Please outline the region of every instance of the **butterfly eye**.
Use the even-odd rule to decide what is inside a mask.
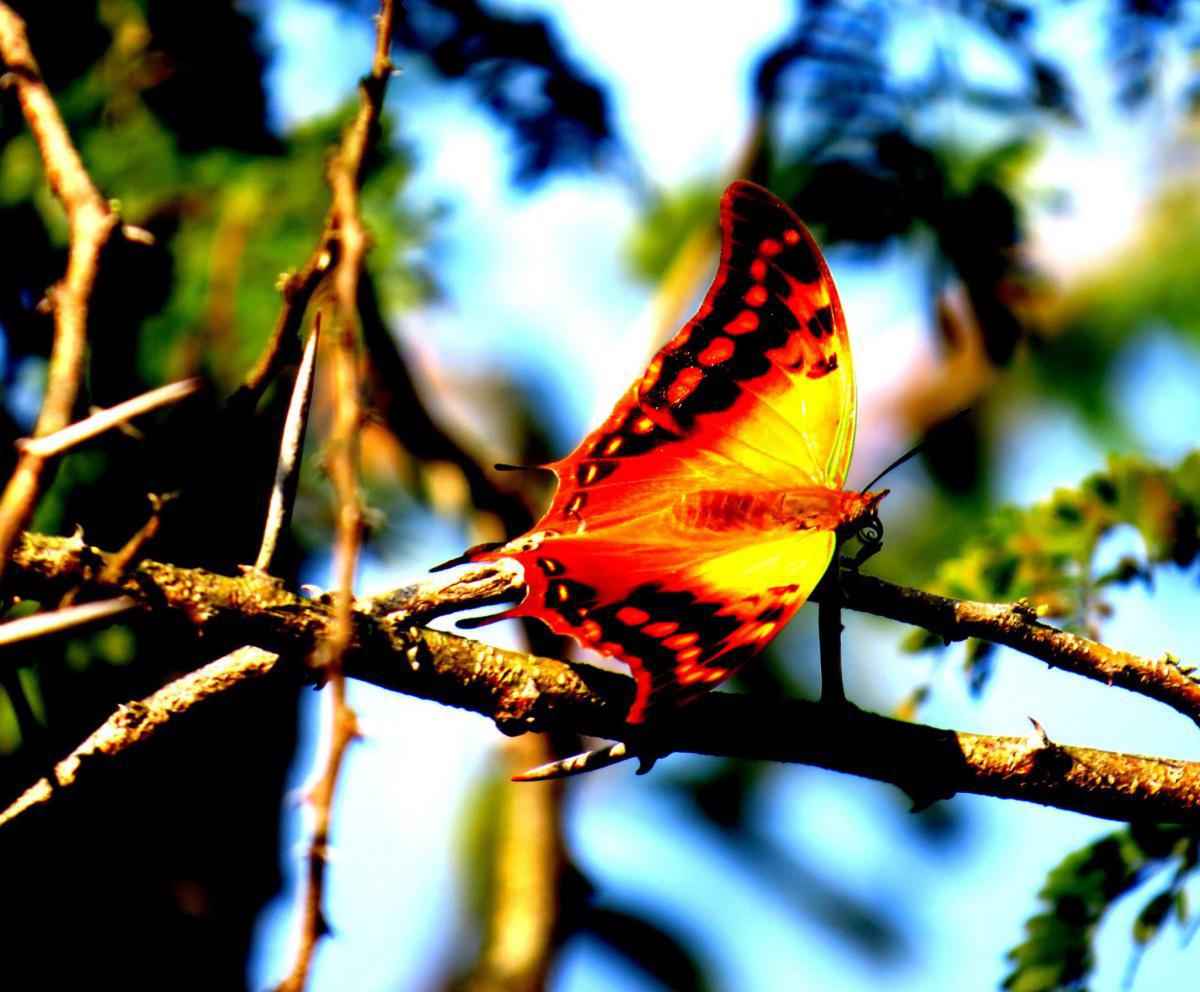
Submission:
[[[855,534],[861,543],[868,546],[878,545],[882,544],[883,536],[883,525],[877,514],[871,513],[860,522]]]

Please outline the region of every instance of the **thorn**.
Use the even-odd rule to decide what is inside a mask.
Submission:
[[[299,590],[312,600],[323,603],[328,601],[328,595],[320,586],[313,584],[302,584]]]
[[[153,233],[141,227],[130,224],[123,224],[121,229],[122,233],[126,240],[145,245],[152,246],[157,242]]]
[[[1027,717],[1032,726],[1033,730],[1027,739],[1032,747],[1039,748],[1044,748],[1052,746],[1052,742],[1042,725],[1034,717]]]
[[[268,572],[275,551],[279,535],[288,519],[295,493],[299,466],[312,396],[316,355],[321,319],[318,313],[308,337],[297,372],[281,437],[279,453],[262,542],[255,564],[257,570]]]
[[[469,630],[477,629],[491,625],[497,622],[511,618],[508,611],[476,617],[468,617],[457,620],[455,624],[456,629]]]
[[[421,663],[419,645],[415,643],[405,650],[405,655],[413,672],[420,672]]]
[[[539,766],[523,773],[512,776],[512,781],[517,782],[543,781],[572,776],[610,766],[636,756],[628,751],[627,745],[623,742],[618,742],[602,748],[586,752]],[[651,766],[656,758],[651,757]]]
[[[639,765],[636,774],[640,776],[648,773],[657,763],[659,755],[651,751],[637,754]]]

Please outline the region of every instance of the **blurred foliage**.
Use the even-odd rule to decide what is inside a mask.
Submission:
[[[427,55],[437,73],[446,78],[465,80],[477,102],[513,135],[513,179],[520,185],[532,185],[556,170],[619,165],[624,156],[612,119],[607,92],[565,52],[561,38],[545,17],[497,12],[494,6],[473,0],[407,0],[397,39],[406,48]]]
[[[1104,599],[1105,589],[1138,581],[1152,588],[1154,569],[1171,565],[1185,570],[1194,566],[1200,553],[1200,452],[1194,452],[1172,468],[1159,467],[1135,456],[1111,457],[1106,470],[1087,477],[1076,489],[1060,488],[1047,500],[1028,508],[1006,507],[988,519],[975,537],[967,541],[956,555],[943,561],[929,590],[960,599],[1007,602],[1027,600],[1061,625],[1097,637],[1096,625],[1110,610]],[[976,693],[983,688],[990,673],[994,645],[968,639],[964,664]],[[1140,538],[1140,552],[1126,554],[1099,573],[1094,565],[1105,541],[1127,527]],[[909,649],[946,648],[943,639],[919,630],[906,641]]]
[[[1006,507],[985,523],[979,535],[969,540],[959,555],[943,563],[938,582],[939,591],[958,598],[1005,602],[1023,598],[1047,609],[1049,616],[1079,626],[1087,624],[1105,586],[1137,580],[1152,582],[1152,569],[1169,563],[1181,568],[1191,568],[1200,550],[1200,453],[1193,453],[1173,468],[1158,467],[1135,456],[1112,456],[1106,470],[1087,477],[1077,489],[1058,489],[1050,499],[1027,509]],[[1102,541],[1122,526],[1132,527],[1141,538],[1142,555],[1127,555],[1103,574],[1094,574],[1093,561]]]
[[[153,0],[82,0],[64,4],[18,3],[32,47],[98,188],[117,203],[123,220],[153,233],[152,246],[116,238],[105,252],[90,314],[92,346],[79,408],[112,404],[179,375],[208,374],[215,387],[179,407],[139,419],[136,430],[112,433],[65,458],[52,474],[33,526],[61,532],[80,524],[89,540],[114,550],[149,517],[146,494],[178,491],[147,554],[230,573],[255,557],[290,376],[268,392],[257,410],[228,407],[222,401],[245,375],[272,328],[280,301],[275,285],[281,271],[304,263],[322,228],[329,198],[324,179],[325,159],[357,102],[351,92],[339,113],[280,136],[269,129],[257,21],[230,0],[181,5]],[[295,743],[296,697],[277,687],[213,705],[180,733],[170,732],[52,814],[6,833],[0,852],[8,896],[0,911],[6,937],[44,963],[44,982],[65,986],[91,981],[97,972],[121,972],[129,988],[156,987],[167,972],[179,988],[240,988],[257,913],[279,886],[278,820],[282,788]],[[160,620],[38,642],[37,649],[14,652],[21,676],[0,680],[0,785],[9,799],[82,740],[116,708],[238,645],[196,643],[184,623]],[[0,219],[12,250],[0,272],[0,321],[4,342],[0,375],[0,451],[10,452],[36,409],[53,327],[38,303],[66,265],[66,225],[11,89],[0,96]],[[376,276],[387,282],[390,303],[419,299],[425,279],[405,258],[424,230],[398,200],[409,166],[392,140],[367,162],[362,209],[375,238]],[[276,561],[280,575],[293,583],[305,554],[294,535],[313,534],[317,550],[328,541],[328,527],[298,527]],[[300,502],[324,518],[326,482],[309,473],[321,497]],[[74,934],[71,956],[52,949],[64,928]]]
[[[1140,409],[1124,411],[1111,402],[1112,374],[1127,357],[1129,345],[1148,330],[1160,329],[1180,337],[1193,350],[1200,348],[1200,287],[1194,275],[1200,265],[1200,190],[1192,181],[1181,178],[1168,183],[1153,197],[1132,242],[1105,264],[1081,277],[1039,307],[1040,332],[1031,369],[1040,388],[1081,412],[1095,428],[1124,439],[1137,432]]]
[[[1174,826],[1131,825],[1068,855],[1049,875],[1039,897],[1045,908],[1026,923],[1026,939],[1009,953],[1012,969],[1002,986],[1011,992],[1084,992],[1096,963],[1092,945],[1100,924],[1116,903],[1136,890],[1155,889],[1136,916],[1131,936],[1137,953],[1161,933],[1173,917],[1182,929],[1190,921],[1185,886],[1194,877],[1200,853],[1196,831]],[[1154,887],[1150,881],[1170,871],[1165,885]]]

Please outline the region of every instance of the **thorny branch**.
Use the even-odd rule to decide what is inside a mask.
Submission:
[[[88,309],[102,250],[116,226],[118,220],[89,177],[30,50],[23,21],[8,5],[0,2],[0,57],[5,73],[0,81],[15,88],[20,105],[41,153],[49,186],[67,214],[70,242],[66,274],[46,295],[54,315],[55,329],[43,402],[34,431],[35,439],[55,433],[69,424],[81,380],[86,350]],[[31,447],[21,451],[15,470],[0,497],[0,569],[1,573],[12,544],[32,513],[47,457]]]
[[[322,908],[333,801],[346,750],[358,734],[357,718],[346,702],[344,658],[354,636],[354,582],[363,530],[363,509],[359,494],[359,463],[358,440],[362,422],[356,304],[368,241],[358,209],[357,194],[366,151],[378,128],[387,82],[394,68],[390,58],[394,11],[392,0],[381,0],[377,22],[376,43],[370,74],[360,82],[360,107],[330,162],[328,178],[333,197],[328,227],[336,233],[341,251],[332,278],[336,306],[332,339],[334,408],[327,463],[335,495],[336,519],[333,558],[333,614],[327,637],[320,642],[316,659],[329,683],[330,715],[330,744],[324,767],[310,795],[314,827],[308,853],[299,946],[291,970],[278,987],[281,992],[298,992],[305,988],[317,944],[329,929]]]
[[[991,737],[912,724],[843,707],[798,701],[767,701],[718,692],[685,707],[664,731],[663,744],[671,750],[810,764],[896,784],[922,804],[962,792],[1025,800],[1115,820],[1139,819],[1200,824],[1200,763],[1108,752],[1053,743],[1041,737]],[[440,632],[415,629],[372,614],[368,604],[353,613],[354,632],[343,661],[346,675],[392,690],[482,713],[508,734],[553,728],[617,739],[625,735],[624,715],[632,698],[632,680],[604,670],[497,648]],[[297,669],[332,628],[331,607],[301,598],[255,570],[233,577],[144,560],[119,579],[100,581],[109,556],[77,540],[29,534],[16,547],[2,592],[44,602],[81,585],[91,594],[129,595],[150,615],[178,614],[211,644],[252,644],[278,655]]]
[[[49,776],[39,780],[0,815],[0,827],[33,808],[49,802],[55,795],[76,785],[80,777],[95,769],[98,759],[115,757],[130,747],[146,740],[172,719],[186,712],[195,705],[224,691],[271,672],[278,661],[278,656],[252,647],[244,647],[169,684],[143,700],[123,705],[69,755],[55,765]]]
[[[1200,683],[1173,658],[1154,659],[1114,648],[1041,622],[1034,607],[1026,603],[986,603],[957,600],[843,569],[840,576],[842,606],[923,628],[952,641],[973,637],[1013,649],[1067,672],[1145,695],[1165,704],[1200,725]],[[525,591],[520,567],[500,563],[490,566],[476,566],[439,587],[432,579],[378,597],[379,608],[401,613],[407,622],[423,623],[437,616],[482,606],[519,600]],[[820,585],[811,599],[821,602],[825,592]]]
[[[1200,725],[1200,684],[1172,658],[1154,659],[1117,649],[1040,622],[1034,607],[1024,603],[1008,604],[961,601],[852,572],[844,572],[843,583],[846,605],[856,610],[918,626],[954,641],[972,637],[996,643],[1042,660],[1051,667],[1148,696],[1171,707]]]

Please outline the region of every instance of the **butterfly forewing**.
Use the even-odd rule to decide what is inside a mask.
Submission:
[[[721,202],[722,253],[714,282],[695,317],[662,349],[604,422],[568,457],[552,465],[560,484],[550,509],[529,534],[478,558],[515,557],[526,571],[528,594],[510,615],[530,615],[594,648],[630,663],[639,687],[630,722],[644,720],[651,705],[684,702],[732,674],[774,636],[806,598],[829,563],[854,433],[854,386],[847,334],[838,297],[821,253],[795,215],[772,195],[751,183],[734,183]],[[784,492],[810,492],[803,526],[783,526]]]

